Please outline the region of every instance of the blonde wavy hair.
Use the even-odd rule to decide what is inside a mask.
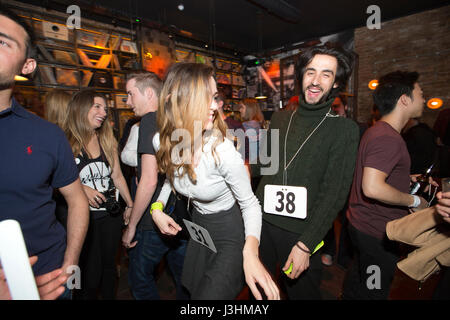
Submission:
[[[104,99],[106,106],[108,106],[106,97],[102,94],[92,89],[84,89],[74,94],[68,106],[68,114],[65,127],[65,132],[73,151],[74,156],[77,157],[84,150],[91,159],[92,157],[87,150],[87,145],[92,137],[93,133],[89,125],[87,117],[89,111],[93,106],[95,96]],[[112,128],[109,119],[109,113],[101,127],[95,130],[99,140],[99,143],[107,159],[111,168],[114,168],[115,153],[117,152],[117,142],[114,136]]]
[[[160,147],[156,155],[159,171],[165,174],[173,185],[174,173],[179,172],[182,178],[186,172],[192,182],[196,184],[196,177],[191,159],[193,158],[195,141],[201,141],[203,147],[205,143],[202,139],[204,131],[203,125],[210,110],[214,92],[210,86],[210,80],[214,73],[213,68],[203,64],[193,63],[179,63],[172,66],[168,72],[161,93],[157,115],[157,122],[160,134]],[[224,141],[227,126],[217,112],[213,121],[213,127],[211,131],[211,137],[217,137],[212,146],[212,152],[217,164],[218,158],[215,151],[217,145]],[[176,129],[183,129],[188,131],[190,135],[190,140],[172,140],[172,136]],[[175,146],[181,147],[181,152],[177,155],[178,159],[175,162],[172,156]],[[201,133],[194,131],[195,122],[203,124]],[[182,152],[187,149],[190,152]]]
[[[45,106],[45,117],[48,121],[53,123],[57,125],[64,130],[66,120],[68,111],[68,105],[71,99],[71,94],[64,91],[55,89],[47,93],[45,100],[46,101]]]

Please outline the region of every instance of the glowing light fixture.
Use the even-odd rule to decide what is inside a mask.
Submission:
[[[368,85],[369,89],[374,90],[375,90],[378,85],[378,80],[371,80]]]
[[[436,109],[440,108],[443,104],[443,103],[442,99],[436,98],[431,98],[433,99],[429,99],[427,103],[427,107],[431,109]]]
[[[180,3],[177,8],[178,8],[179,11],[183,11],[184,9],[184,5],[181,3]]]
[[[152,54],[150,52],[146,52],[144,56],[145,59],[149,59],[149,60],[153,58]]]
[[[17,81],[28,81],[29,79],[23,76],[17,75],[16,74],[14,80]]]

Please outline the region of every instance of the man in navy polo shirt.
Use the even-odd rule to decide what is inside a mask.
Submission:
[[[67,276],[67,267],[78,264],[78,259],[88,225],[88,203],[80,182],[78,172],[70,146],[63,132],[56,126],[28,112],[12,98],[15,74],[31,74],[36,66],[36,62],[32,57],[33,52],[32,33],[24,22],[14,14],[0,7],[0,188],[0,220],[13,219],[20,223],[29,255],[39,257],[33,268],[35,276],[47,274],[56,269],[62,268],[61,278]],[[67,238],[63,227],[57,221],[55,215],[55,203],[52,199],[53,189],[57,187],[68,203],[68,215]]]

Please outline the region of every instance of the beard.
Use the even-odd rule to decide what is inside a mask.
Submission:
[[[323,93],[322,97],[317,102],[310,104],[313,105],[319,105],[325,102],[330,98],[330,94],[332,93],[333,89],[333,87],[331,87],[327,92]],[[305,90],[302,90],[302,95],[303,101],[304,101],[309,104],[306,100],[306,96],[305,93],[308,89],[312,88],[316,88],[321,90],[322,92],[324,91],[322,87],[318,86],[309,85]]]
[[[4,90],[9,89],[13,87],[15,83],[15,75],[20,75],[21,73],[24,62],[20,62],[22,63],[18,63],[16,67],[11,70],[4,70],[6,71],[0,73],[0,90]]]
[[[14,86],[14,81],[10,81],[8,82],[9,81],[2,82],[4,81],[0,81],[0,91],[10,89]]]
[[[13,87],[15,82],[14,77],[16,77],[12,74],[6,75],[4,74],[0,74],[0,90],[4,90],[9,89]]]

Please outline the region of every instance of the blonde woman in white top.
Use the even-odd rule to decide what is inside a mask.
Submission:
[[[187,63],[180,63],[171,67],[168,73],[162,90],[157,117],[160,134],[159,138],[160,144],[157,156],[159,170],[164,173],[175,190],[189,199],[189,205],[192,209],[192,222],[205,229],[211,237],[217,252],[190,239],[187,249],[183,272],[183,284],[190,292],[192,299],[235,299],[242,289],[245,280],[256,299],[262,299],[262,295],[256,286],[258,282],[268,299],[279,299],[279,291],[271,277],[258,258],[258,251],[261,226],[261,208],[257,199],[251,189],[250,181],[242,159],[231,141],[225,138],[226,125],[218,114],[216,101],[217,91],[212,68],[203,64]],[[175,234],[182,229],[173,219],[156,208],[152,213],[153,220],[164,234]],[[178,138],[181,133],[184,137],[182,141]],[[160,198],[165,202],[163,195],[164,189]],[[165,190],[169,190],[166,183]]]

